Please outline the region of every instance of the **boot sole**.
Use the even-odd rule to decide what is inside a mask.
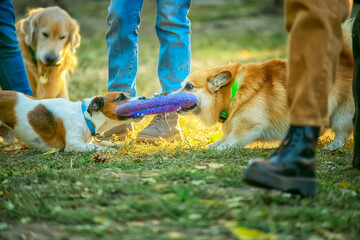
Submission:
[[[302,177],[290,177],[280,176],[270,172],[257,171],[256,169],[249,168],[244,172],[243,177],[243,181],[251,185],[263,188],[270,189],[275,189],[290,193],[299,194],[303,196],[308,196],[312,197],[316,195],[317,185],[316,180]]]
[[[165,138],[163,137],[157,137],[145,136],[141,136],[141,135],[136,137],[136,142],[148,143],[155,144],[156,144],[156,142],[160,141],[160,138],[163,139],[168,142],[174,142],[175,140],[178,141],[182,141],[182,139],[181,135],[177,134],[176,135]]]

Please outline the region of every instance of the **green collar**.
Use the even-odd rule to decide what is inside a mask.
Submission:
[[[230,102],[233,100],[236,94],[238,87],[239,83],[238,79],[235,79],[235,80],[231,88],[231,92],[232,96],[231,97]],[[227,119],[228,115],[228,113],[226,109],[223,109],[220,114],[219,118],[219,122],[222,123]]]
[[[33,62],[36,67],[38,66],[36,54],[35,50],[30,46],[28,48],[31,55],[32,59]]]

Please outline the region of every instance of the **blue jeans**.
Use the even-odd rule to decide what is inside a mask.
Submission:
[[[21,92],[31,96],[33,96],[29,83],[24,63],[19,46],[16,35],[15,30],[15,18],[13,5],[11,0],[0,0],[0,85],[3,90],[13,90]]]
[[[121,91],[129,93],[132,97],[136,95],[136,86],[135,79],[137,71],[138,61],[138,42],[139,38],[137,30],[140,23],[140,14],[143,4],[143,0],[111,0],[108,10],[109,14],[107,18],[107,22],[110,26],[106,35],[106,39],[108,48],[109,66],[109,70],[108,91]],[[156,0],[157,9],[156,28],[156,32],[160,43],[160,47],[158,65],[158,75],[163,92],[171,92],[181,88],[181,82],[187,77],[190,72],[190,22],[187,16],[192,0]]]

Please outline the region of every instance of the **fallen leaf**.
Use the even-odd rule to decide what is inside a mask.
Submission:
[[[339,187],[348,188],[352,185],[350,183],[346,181],[342,181],[342,183],[341,181],[339,185],[341,186]]]
[[[93,222],[103,225],[109,225],[111,223],[110,219],[106,218],[108,217],[98,215],[97,217],[96,215],[93,219]]]
[[[192,184],[196,186],[202,185],[206,183],[204,180],[195,180],[191,181],[191,185]]]
[[[55,149],[57,150],[51,150],[42,154],[38,155],[41,156],[45,156],[53,154],[59,151],[60,150]]]
[[[200,170],[205,169],[208,167],[206,166],[202,166],[196,165],[195,168]]]
[[[251,240],[262,239],[260,240],[269,239],[277,239],[277,236],[273,234],[269,233],[266,233],[256,229],[250,229],[245,227],[235,226],[232,224],[225,225],[237,239],[242,240]]]
[[[177,197],[177,195],[173,193],[169,193],[161,195],[161,198],[164,199],[168,200],[172,199],[176,199]]]
[[[224,168],[224,164],[214,163],[209,163],[208,165],[207,163],[207,168],[212,169],[219,169]]]
[[[29,217],[24,217],[20,219],[20,222],[23,224],[25,224],[31,221],[31,218]]]
[[[156,180],[153,178],[144,178],[140,180],[145,184],[150,184],[148,185],[155,184],[156,184]]]
[[[194,213],[192,213],[188,215],[188,218],[192,220],[197,220],[201,218],[202,216],[200,214]]]
[[[176,239],[181,237],[181,233],[180,232],[172,231],[168,233],[168,235],[170,239]]]
[[[146,224],[144,222],[140,221],[131,221],[130,224],[132,226],[138,227],[141,226],[145,226]]]
[[[10,202],[6,202],[6,209],[8,210],[12,210],[16,207],[15,206],[12,202],[8,201]]]
[[[153,190],[159,190],[164,186],[161,184],[157,184],[156,185],[155,184],[153,188],[155,189]]]
[[[206,204],[211,204],[215,202],[214,200],[208,199],[200,199],[199,202]]]

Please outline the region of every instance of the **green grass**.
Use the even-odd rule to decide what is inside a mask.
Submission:
[[[257,239],[358,239],[360,232],[360,173],[351,168],[353,143],[350,139],[341,150],[331,152],[319,150],[317,160],[318,195],[314,198],[308,198],[250,187],[241,181],[243,171],[250,159],[269,156],[272,152],[269,144],[255,143],[248,147],[219,151],[204,149],[220,132],[221,124],[208,128],[193,117],[181,117],[180,122],[185,140],[180,143],[161,142],[157,145],[137,144],[131,135],[117,153],[106,153],[108,160],[101,164],[92,161],[93,153],[56,152],[48,155],[22,148],[19,144],[7,147],[0,140],[0,239],[125,239],[255,239],[250,229],[255,229],[265,234]],[[282,16],[261,15],[261,10],[269,3],[258,1],[246,1],[245,5],[193,5],[190,14],[192,22],[192,70],[238,61],[242,63],[263,61],[272,58],[285,58],[286,35],[282,27]],[[106,1],[88,1],[86,5],[74,2],[73,16],[81,21],[82,29],[82,44],[78,52],[79,65],[71,79],[70,86],[71,100],[78,100],[106,92],[107,74],[107,60],[105,34]],[[146,1],[143,11],[143,20],[140,30],[140,58],[138,78],[138,94],[149,96],[160,89],[156,75],[157,53],[157,41],[153,26],[154,17],[154,3]],[[144,128],[152,118],[148,117],[144,122],[134,125],[134,135]],[[322,138],[319,144],[319,149],[331,141],[331,136]],[[246,228],[241,237],[236,231]]]

